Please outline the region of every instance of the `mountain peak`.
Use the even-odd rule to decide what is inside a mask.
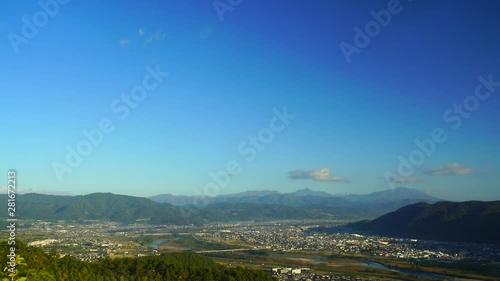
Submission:
[[[304,188],[302,189],[301,189],[291,193],[292,194],[296,196],[333,196],[327,192],[315,191],[309,188]]]

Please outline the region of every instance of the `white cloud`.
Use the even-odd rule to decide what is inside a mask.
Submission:
[[[430,169],[424,169],[423,172],[428,175],[435,176],[456,175],[467,175],[472,173],[472,169],[463,166],[457,163],[453,163],[446,166]]]
[[[43,190],[35,189],[27,189],[17,188],[14,190],[16,194],[35,193],[41,193],[42,191]],[[2,186],[0,186],[0,193],[7,193],[8,189],[8,187]]]
[[[139,37],[143,37],[145,34],[145,28],[140,28],[137,33],[137,34]]]
[[[339,176],[335,176],[331,174],[329,168],[316,168],[318,169],[310,170],[302,170],[302,169],[290,171],[288,173],[288,177],[291,179],[310,179],[316,181],[340,182],[350,182],[347,178]]]
[[[144,44],[147,45],[152,43],[156,41],[161,41],[165,39],[166,37],[166,33],[163,31],[159,30],[149,35],[143,34],[143,35],[139,37],[144,37]]]
[[[126,39],[120,39],[119,42],[120,47],[124,47],[130,44],[131,42],[130,40]]]
[[[139,28],[137,31],[137,35],[140,39],[138,40],[142,40],[144,45],[148,45],[153,43],[154,42],[161,41],[165,39],[166,38],[166,34],[165,32],[161,30],[151,33],[148,34],[146,29],[144,28]],[[119,42],[120,47],[124,47],[131,44],[133,40],[127,39],[120,39]]]

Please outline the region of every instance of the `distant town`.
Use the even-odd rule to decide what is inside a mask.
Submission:
[[[283,262],[270,263],[251,258],[248,263],[252,263],[281,280],[378,280],[376,279],[336,274],[314,269],[315,265],[322,265],[326,253],[330,256],[377,257],[409,261],[432,261],[445,264],[460,261],[494,263],[500,261],[500,247],[488,244],[443,242],[411,239],[403,239],[375,236],[367,236],[359,234],[337,233],[328,234],[311,231],[323,221],[277,221],[254,223],[210,224],[199,226],[150,225],[142,223],[130,224],[123,224],[112,222],[88,221],[84,222],[58,221],[53,222],[38,220],[21,222],[18,232],[19,237],[30,246],[40,246],[48,252],[56,250],[60,256],[70,255],[84,261],[94,261],[107,257],[135,257],[159,254],[170,251],[193,251],[224,260],[227,254],[249,251],[263,256],[296,258],[302,262],[290,264]],[[383,265],[367,260],[361,259],[356,265],[368,269],[387,269]]]

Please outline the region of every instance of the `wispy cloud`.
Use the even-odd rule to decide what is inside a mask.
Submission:
[[[428,175],[435,176],[457,175],[467,175],[472,173],[472,169],[463,166],[457,163],[453,163],[448,165],[447,166],[429,169],[424,169],[423,172],[424,173]]]
[[[140,28],[137,33],[137,36],[142,37],[145,35],[145,30],[146,32],[145,28]]]
[[[299,179],[308,179],[316,181],[340,182],[350,182],[347,178],[339,176],[335,176],[331,174],[329,168],[316,168],[318,169],[308,170],[304,170],[300,169],[291,171],[288,172],[288,176],[289,178],[294,180]]]
[[[391,176],[393,177],[389,177],[389,179],[391,182],[398,183],[418,183],[423,181],[424,180],[419,178],[413,177],[407,177],[395,176]]]
[[[145,29],[139,29],[138,34],[138,36],[144,39],[144,45],[148,45],[156,41],[161,41],[165,39],[166,37],[166,33],[163,31],[159,30],[151,34],[147,34]]]
[[[123,38],[118,41],[121,48],[122,46],[122,48],[133,43],[133,41],[139,40],[138,41],[143,41],[143,45],[147,45],[164,40],[167,37],[166,32],[159,30],[156,31],[151,33],[148,33],[146,28],[139,28],[136,33],[136,37],[134,40],[130,39]]]
[[[119,42],[120,47],[124,47],[130,44],[131,42],[131,40],[125,39],[120,39]]]
[[[69,192],[55,191],[50,191],[42,189],[30,188],[16,188],[16,194],[21,194],[34,193],[50,195],[76,195],[74,194]],[[8,188],[4,186],[0,186],[0,194],[8,193],[7,192]]]

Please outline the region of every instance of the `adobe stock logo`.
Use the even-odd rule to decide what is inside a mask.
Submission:
[[[229,12],[234,12],[232,11],[244,1],[242,0],[214,0],[213,5],[214,8],[218,16],[220,21],[223,22],[224,20],[224,13]]]
[[[46,1],[42,0],[38,2],[41,9],[30,16],[28,14],[24,15],[21,19],[23,25],[21,28],[21,36],[13,32],[8,33],[7,37],[15,53],[18,54],[19,52],[19,46],[22,44],[28,44],[30,39],[34,38],[38,34],[39,28],[45,27],[49,22],[49,18],[53,18],[59,13],[60,5],[65,5],[71,0],[50,0]]]
[[[372,39],[379,35],[382,30],[382,27],[387,27],[391,22],[393,15],[397,15],[403,11],[403,8],[399,0],[390,0],[387,4],[387,9],[383,9],[378,12],[373,11],[375,10],[369,11],[374,20],[367,22],[363,30],[357,26],[354,27],[355,34],[353,40],[354,45],[342,41],[339,46],[345,58],[347,63],[351,63],[352,60],[351,57],[354,54],[360,54],[362,49],[366,48],[370,44]]]

